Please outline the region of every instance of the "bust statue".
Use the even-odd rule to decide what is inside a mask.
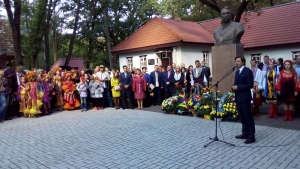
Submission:
[[[216,41],[215,45],[232,44],[240,44],[240,40],[244,33],[244,28],[243,24],[231,21],[231,9],[228,7],[224,7],[221,11],[221,17],[222,21],[221,26],[217,27],[214,32],[214,38]]]

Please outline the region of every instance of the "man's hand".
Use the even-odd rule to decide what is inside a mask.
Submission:
[[[297,96],[298,94],[298,92],[294,92],[294,95]]]
[[[126,90],[129,86],[130,85],[125,85],[124,87]]]
[[[167,85],[171,84],[169,83],[171,82],[166,82]]]
[[[277,91],[277,94],[280,95],[282,93],[279,91]]]
[[[230,88],[235,91],[236,90],[239,88],[235,85]]]

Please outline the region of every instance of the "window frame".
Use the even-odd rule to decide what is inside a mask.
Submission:
[[[141,55],[140,57],[139,55],[140,63],[140,69],[143,69],[141,68],[146,67],[147,69],[148,64],[147,59],[147,55]],[[143,59],[143,63],[142,61]]]
[[[204,61],[206,66],[209,66],[209,51],[202,51],[203,60],[200,62]]]
[[[126,57],[126,64],[128,68],[129,71],[130,69],[130,72],[133,68],[133,57]],[[131,61],[131,65],[130,66],[129,59]]]
[[[254,60],[255,60],[258,65],[261,61],[261,57],[262,53],[253,53],[255,54],[250,54],[251,56],[251,61]]]

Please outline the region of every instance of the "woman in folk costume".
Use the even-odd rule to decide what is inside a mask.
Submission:
[[[37,76],[35,72],[31,71],[28,71],[26,76],[28,80],[28,81],[25,86],[26,91],[27,89],[28,95],[27,107],[24,111],[24,114],[28,114],[29,115],[24,117],[38,117],[39,114],[41,114],[40,108],[42,105],[42,101],[39,99],[43,97],[43,92],[38,90],[38,84],[36,81]]]
[[[180,66],[176,66],[175,70],[176,70],[174,74],[174,78],[172,80],[174,81],[171,83],[174,83],[175,91],[176,94],[180,93],[184,87],[184,75],[181,71]]]
[[[52,80],[53,82],[53,92],[55,92],[51,95],[54,95],[55,93],[56,99],[56,103],[55,107],[56,105],[60,111],[63,110],[63,96],[62,83],[61,68],[59,67],[58,66],[55,70],[55,75]]]
[[[132,87],[134,94],[136,101],[137,99],[138,109],[143,109],[143,100],[146,96],[145,92],[147,88],[146,81],[146,80],[143,74],[141,74],[141,70],[140,69],[136,69],[136,73],[134,77],[133,75],[132,82]]]
[[[53,84],[51,82],[51,76],[49,74],[45,74],[43,78],[43,86],[44,90],[43,107],[45,115],[47,115],[51,114],[51,92]]]
[[[262,104],[262,100],[263,80],[263,76],[262,72],[256,65],[256,61],[254,60],[250,60],[251,68],[253,76],[254,83],[252,91],[253,102],[252,103],[252,115],[255,116],[259,116],[259,108]]]
[[[285,114],[284,121],[290,120],[291,122],[292,120],[292,114],[294,106],[293,107],[295,100],[295,95],[296,97],[298,93],[297,88],[297,74],[293,67],[292,62],[293,61],[287,60],[284,62],[284,66],[282,71],[280,71],[280,72],[276,86],[278,96],[278,100],[282,102],[284,107],[284,116]]]
[[[271,59],[270,59],[268,67],[266,71],[266,75],[264,79],[264,86],[265,84],[264,91],[264,96],[266,99],[266,101],[269,105],[269,118],[277,118],[278,111],[277,92],[275,87],[277,82],[277,77],[278,77],[276,73],[277,71],[275,66],[275,60]]]
[[[66,72],[65,71],[64,76],[65,81],[62,82],[62,89],[64,92],[63,101],[64,99],[64,104],[63,108],[66,110],[72,110],[77,108],[80,107],[80,103],[79,102],[76,98],[74,94],[76,87],[74,83],[71,78],[72,75],[71,72]]]
[[[195,63],[196,67],[193,70],[193,75],[194,87],[193,85],[194,90],[193,93],[196,94],[200,95],[201,93],[202,88],[207,84],[207,80],[204,74],[204,72],[200,66],[200,64],[199,60],[196,60]]]
[[[26,112],[23,111],[27,108],[28,94],[28,92],[25,87],[26,81],[26,76],[21,76],[21,80],[19,85],[18,88],[18,99],[20,107],[19,112],[23,113],[25,118],[29,116],[29,112],[24,113]]]

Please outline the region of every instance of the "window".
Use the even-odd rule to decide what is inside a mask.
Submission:
[[[127,57],[126,59],[126,63],[129,70],[132,70],[133,66],[133,62],[132,57]]]
[[[142,67],[147,67],[147,57],[146,56],[148,55],[142,55],[144,56],[140,56],[140,69],[144,68]]]
[[[295,60],[297,56],[300,56],[300,51],[292,51],[292,59]]]
[[[258,54],[250,54],[251,56],[251,60],[255,60],[258,65],[261,61],[261,53],[256,53]]]
[[[204,61],[206,66],[209,66],[209,52],[207,51],[202,51],[203,53],[203,61]]]

